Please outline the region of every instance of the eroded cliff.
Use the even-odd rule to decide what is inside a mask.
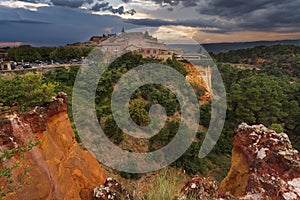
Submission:
[[[67,113],[67,96],[60,92],[45,108],[37,107],[25,114],[18,115],[17,113],[7,113],[2,115],[2,122],[0,128],[0,143],[1,151],[8,149],[25,146],[29,140],[41,142],[31,150],[25,153],[25,159],[18,168],[13,171],[15,182],[13,183],[14,191],[7,196],[6,199],[64,199],[91,199],[93,187],[104,183],[107,177],[100,165],[93,155],[84,149],[76,142],[73,131]],[[24,167],[28,167],[28,172],[21,182],[17,180],[18,176],[23,173]],[[17,161],[21,156],[15,156],[12,160],[8,160],[1,164],[8,165]]]

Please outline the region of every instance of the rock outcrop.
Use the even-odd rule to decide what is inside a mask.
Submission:
[[[105,183],[103,184],[105,185],[101,185],[98,187],[94,188],[93,193],[93,200],[120,200],[124,199],[130,200],[134,200],[134,198],[125,188],[121,186],[121,184],[114,179],[109,177],[110,178],[107,178]]]
[[[220,187],[222,191],[227,191],[234,195],[243,199],[252,199],[293,200],[300,199],[300,157],[298,151],[293,148],[287,134],[283,133],[277,133],[274,131],[268,129],[262,125],[258,125],[250,126],[244,123],[235,130],[234,146],[232,152],[232,165],[229,173],[226,178],[222,181]]]
[[[214,178],[210,177],[205,177],[197,176],[193,178],[182,188],[181,193],[182,195],[177,199],[180,200],[190,199],[209,200],[234,200],[235,198],[231,195],[227,193],[219,193],[219,185],[217,181]]]
[[[22,174],[22,170],[28,166],[28,172],[24,181],[27,184],[21,184],[16,181],[14,183],[14,192],[8,194],[6,198],[11,200],[18,199],[47,199],[51,200],[72,199],[92,199],[92,191],[94,187],[105,182],[107,177],[100,165],[93,155],[84,149],[76,142],[73,131],[67,113],[67,96],[63,93],[59,93],[57,97],[55,98],[43,108],[37,107],[25,114],[8,113],[1,115],[0,136],[0,150],[26,146],[26,143],[31,140],[40,142],[40,144],[34,147],[29,151],[25,153],[25,158],[17,169],[13,170],[13,175],[16,179],[18,174]],[[1,165],[8,165],[17,161],[20,157],[16,156],[11,160],[7,160],[0,164]]]

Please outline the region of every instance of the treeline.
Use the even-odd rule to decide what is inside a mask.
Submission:
[[[11,48],[7,50],[8,54],[8,58],[11,60],[19,62],[23,61],[26,62],[33,62],[38,60],[41,61],[51,61],[51,60],[63,62],[67,62],[73,59],[78,59],[79,61],[82,57],[86,57],[89,54],[92,49],[92,47],[78,47],[72,46],[50,47],[33,47],[29,45],[22,45],[22,46]]]
[[[212,54],[212,57],[216,59],[218,62],[239,63],[243,62],[245,63],[254,64],[256,63],[256,59],[261,58],[269,60],[274,63],[290,62],[295,63],[300,62],[300,46],[290,45],[276,45],[272,46],[260,46],[252,48],[236,50],[234,50],[224,53]],[[243,59],[247,59],[247,60],[243,60]],[[249,60],[248,59],[251,59],[251,61]]]
[[[285,74],[282,74],[280,69],[273,69],[274,75],[269,75],[266,71],[260,70],[250,70],[238,69],[231,67],[227,64],[219,64],[219,69],[226,85],[228,109],[226,122],[229,127],[233,127],[242,122],[246,122],[250,124],[263,124],[267,126],[270,126],[278,124],[288,133],[295,148],[300,149],[300,139],[299,135],[300,127],[300,84],[299,77],[293,78],[293,79]]]
[[[299,108],[300,100],[300,84],[299,80],[291,82],[289,78],[284,75],[280,76],[278,71],[278,76],[270,75],[263,71],[239,69],[231,67],[227,64],[219,64],[218,66],[223,78],[227,90],[228,106],[227,121],[235,125],[236,125],[242,122],[246,122],[250,124],[262,124],[269,126],[273,123],[278,123],[283,125],[286,130],[293,130],[300,125],[299,116],[300,118],[300,106]]]

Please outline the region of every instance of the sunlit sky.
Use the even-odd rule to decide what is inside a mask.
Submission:
[[[127,31],[138,28],[151,29],[152,34],[162,40],[171,43],[188,43],[192,40],[201,43],[232,42],[267,40],[300,39],[300,0],[254,0],[248,1],[240,0],[121,0],[21,0],[0,0],[0,23],[1,27],[0,42],[19,42],[36,45],[62,45],[79,41],[87,41],[91,36],[112,33],[119,33],[123,26]]]

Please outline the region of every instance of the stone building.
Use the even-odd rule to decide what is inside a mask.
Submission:
[[[100,42],[98,46],[100,47],[102,51],[109,55],[113,57],[117,57],[129,51],[134,52],[140,53],[144,57],[151,57],[160,59],[165,60],[172,57],[173,54],[177,51],[170,49],[163,43],[158,42],[157,38],[152,37],[147,31],[145,33],[141,32],[125,32],[124,30],[118,35],[113,35],[105,40]]]
[[[11,65],[10,61],[5,61],[2,59],[0,59],[0,70],[11,70]]]

